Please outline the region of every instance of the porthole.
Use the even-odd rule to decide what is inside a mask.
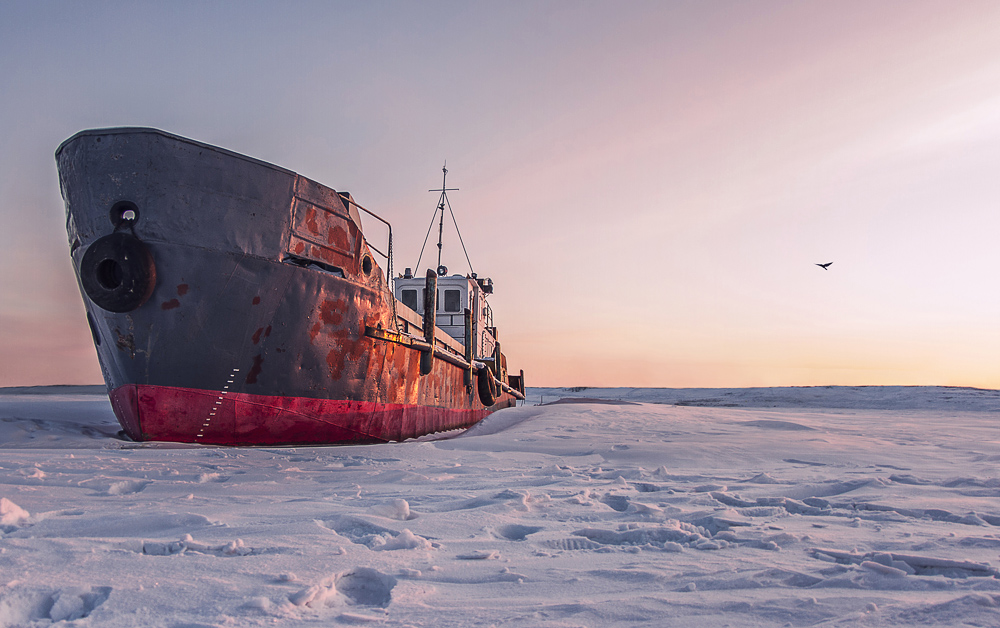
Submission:
[[[365,275],[369,275],[372,271],[373,267],[373,263],[371,257],[366,254],[363,258],[361,266],[362,270]]]

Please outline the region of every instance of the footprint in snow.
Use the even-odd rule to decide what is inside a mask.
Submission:
[[[618,512],[625,512],[629,507],[630,502],[628,498],[624,496],[607,495],[600,499],[601,502]]]
[[[270,553],[270,552],[255,551],[253,547],[247,547],[242,539],[237,539],[224,544],[212,545],[197,542],[187,533],[179,541],[167,542],[143,541],[140,554],[159,556],[166,556],[184,553],[205,554],[222,557],[245,556],[253,554]]]
[[[0,609],[0,618],[5,626],[35,625],[35,622],[51,622],[72,621],[87,617],[98,607],[106,601],[112,591],[112,587],[70,587],[53,590],[39,590],[23,589],[16,587],[5,591]]]
[[[123,480],[111,484],[106,491],[100,494],[108,496],[118,496],[134,494],[142,491],[152,482],[141,480]]]
[[[359,567],[352,570],[342,572],[324,580],[320,583],[303,589],[289,596],[289,601],[296,606],[303,606],[314,609],[338,605],[339,600],[354,605],[372,606],[384,608],[390,604],[392,596],[391,592],[397,583],[395,578],[371,568]]]
[[[436,546],[425,538],[416,535],[407,529],[398,532],[352,516],[341,516],[330,520],[318,522],[320,526],[329,529],[359,545],[363,545],[373,550],[378,551],[405,549],[430,549]]]
[[[545,548],[559,550],[585,550],[601,548],[603,544],[595,542],[585,538],[574,538],[559,539],[542,541],[540,545]]]
[[[355,517],[343,515],[318,522],[321,526],[333,531],[354,543],[371,547],[383,543],[386,539],[396,535],[395,531]]]
[[[793,458],[783,459],[783,462],[794,464],[802,464],[810,466],[827,466],[827,464],[825,463],[806,461]]]
[[[528,503],[537,500],[546,501],[545,496],[541,495],[536,498],[528,493],[506,489],[489,497],[484,496],[435,504],[425,504],[421,510],[430,513],[443,513],[464,510],[469,510],[508,503],[518,510],[523,510],[528,507]]]
[[[510,524],[498,527],[495,532],[498,537],[513,541],[523,541],[530,535],[543,530],[543,528],[538,526],[529,526],[517,524]]]
[[[496,550],[477,550],[468,553],[456,555],[456,558],[460,560],[495,560],[500,558],[500,552]]]
[[[391,592],[397,582],[395,578],[371,568],[357,568],[351,571],[340,573],[334,581],[338,591],[344,595],[352,604],[383,607],[388,606],[391,601]]]
[[[633,488],[639,492],[674,492],[669,486],[663,486],[651,483],[641,482],[633,482],[631,484]]]

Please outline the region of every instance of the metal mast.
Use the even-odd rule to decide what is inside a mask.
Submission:
[[[440,192],[439,202],[432,217],[430,225],[415,268],[419,270],[420,263],[426,245],[427,239],[433,226],[433,222],[439,212],[441,212],[439,224],[439,237],[437,245],[439,250],[437,264],[437,268],[441,268],[441,259],[443,244],[443,223],[445,206],[447,205],[450,211],[450,204],[447,198],[446,191],[457,191],[459,188],[446,188],[446,178],[448,171],[445,163],[442,169],[443,173],[442,188],[428,190],[431,192]],[[461,237],[459,233],[460,241]]]
[[[448,171],[445,163],[442,169],[443,173],[442,188],[439,190],[428,190],[431,191],[440,191],[441,195],[436,212],[440,212],[439,229],[439,237],[437,245],[438,249],[437,269],[441,269],[441,260],[443,245],[443,233],[444,211],[447,199],[446,192],[450,190],[446,187],[446,179]],[[451,190],[459,190],[455,188]]]

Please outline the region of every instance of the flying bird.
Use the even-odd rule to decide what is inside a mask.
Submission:
[[[824,269],[824,270],[828,270],[828,267],[834,262],[830,262],[826,263],[817,263],[816,265]]]

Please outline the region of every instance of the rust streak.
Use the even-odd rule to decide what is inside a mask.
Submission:
[[[178,296],[184,296],[189,290],[189,285],[185,283],[180,283],[182,284],[178,284],[176,288]]]
[[[319,235],[320,231],[317,222],[316,217],[317,219],[315,208],[311,207],[307,210],[305,221],[305,226],[312,234]]]
[[[349,352],[345,350],[349,334],[348,330],[341,330],[331,334],[335,346],[329,352],[327,356],[327,362],[329,369],[331,379],[335,381],[340,379],[343,373],[345,367],[345,363]]]
[[[326,361],[328,365],[331,379],[335,381],[340,380],[344,366],[344,354],[335,348],[330,350],[327,356]]]
[[[135,351],[135,344],[134,335],[130,333],[126,335],[122,335],[120,331],[116,329],[115,332],[117,336],[116,344],[120,350],[128,351],[134,355]]]
[[[262,369],[262,364],[264,360],[261,354],[259,354],[253,357],[253,364],[246,378],[245,382],[248,384],[253,384],[257,383],[257,379]]]
[[[177,308],[181,305],[178,299],[174,298],[161,304],[161,310],[169,310]]]

